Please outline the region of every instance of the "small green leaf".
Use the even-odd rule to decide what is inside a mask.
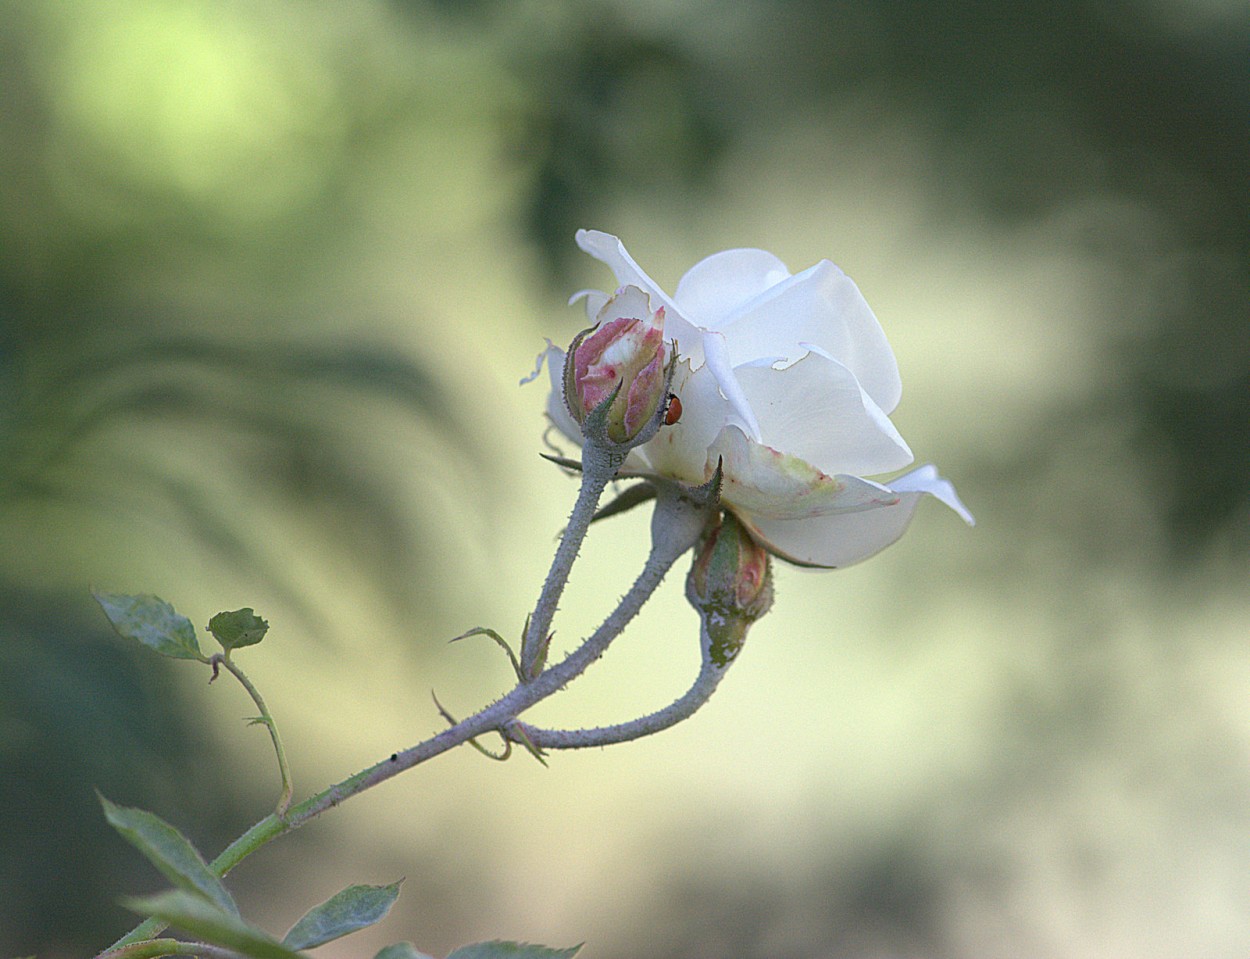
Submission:
[[[262,641],[270,625],[262,618],[255,615],[252,608],[244,608],[236,611],[220,612],[210,619],[208,629],[227,652],[233,649],[254,645]]]
[[[197,895],[182,891],[171,891],[154,896],[124,900],[123,905],[135,912],[151,916],[185,931],[212,945],[225,947],[253,959],[305,959],[301,954],[279,943],[267,935],[244,922],[241,918],[223,911]]]
[[[514,670],[518,677],[521,678],[521,670],[520,665],[511,647],[505,639],[495,630],[483,627],[476,627],[448,641],[453,643],[473,636],[484,635],[489,637],[505,651]]]
[[[460,947],[450,954],[446,959],[571,959],[580,950],[581,945],[565,949],[555,949],[538,945],[501,941],[493,941]]]
[[[199,648],[194,629],[189,620],[175,612],[172,606],[154,595],[135,595],[100,593],[95,592],[94,596],[115,629],[122,637],[136,640],[163,655],[179,659],[206,660]]]
[[[410,942],[401,942],[385,947],[376,954],[374,959],[433,959],[429,956],[417,950]]]
[[[282,941],[285,946],[295,949],[307,949],[321,945],[377,923],[388,913],[399,893],[400,881],[384,886],[352,885],[309,911],[291,928]]]
[[[107,821],[128,841],[143,853],[175,887],[194,894],[229,914],[238,916],[238,910],[231,896],[188,839],[175,828],[153,813],[139,809],[119,806],[100,796]]]

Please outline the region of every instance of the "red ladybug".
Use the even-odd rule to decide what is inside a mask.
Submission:
[[[668,403],[664,418],[664,424],[668,426],[674,425],[680,419],[682,412],[682,405],[680,399],[675,395],[670,393],[668,397]]]

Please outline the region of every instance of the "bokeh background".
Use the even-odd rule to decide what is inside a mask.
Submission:
[[[936,504],[924,505],[905,540],[866,565],[830,574],[778,569],[778,601],[715,699],[689,723],[639,744],[497,765],[466,749],[399,778],[261,852],[232,879],[247,915],[276,932],[344,884],[407,878],[399,905],[381,929],[321,951],[346,958],[403,938],[438,956],[465,942],[500,937],[585,947],[585,957],[1245,957],[1250,938],[1250,9],[1236,0],[920,0],[775,3],[325,0],[4,0],[0,19],[0,953],[71,957],[103,948],[133,923],[117,898],[158,889],[160,878],[105,826],[92,791],[159,811],[211,854],[267,810],[278,790],[267,744],[240,689],[127,647],[109,633],[87,589],[160,593],[201,626],[215,611],[253,605],[273,628],[245,662],[282,723],[302,796],[440,728],[430,692],[460,715],[501,693],[510,674],[497,648],[445,640],[477,624],[516,634],[535,595],[575,486],[541,458],[543,386],[517,387],[547,337],[567,342],[581,321],[567,294],[612,280],[571,242],[579,225],[614,231],[662,285],[713,250],[763,246],[798,270],[829,256],[856,278],[895,346],[906,388],[896,421],[921,459],[938,462],[979,518],[973,532]],[[674,580],[604,662],[534,718],[580,726],[625,719],[670,701],[696,670],[696,622]],[[571,586],[556,641],[582,635],[631,579],[645,549],[646,516],[628,516],[596,530]]]

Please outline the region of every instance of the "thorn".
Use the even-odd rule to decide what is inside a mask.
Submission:
[[[509,723],[507,739],[515,738],[533,757],[545,767],[549,768],[544,751],[533,743],[525,729],[524,724],[516,721]]]
[[[502,753],[495,753],[478,743],[476,737],[472,737],[467,740],[468,744],[487,758],[500,762],[506,761],[510,757],[512,750],[512,745],[502,733],[500,737],[504,739],[505,747]],[[458,722],[441,704],[433,690],[431,690],[431,695],[439,713],[449,725],[454,727]]]

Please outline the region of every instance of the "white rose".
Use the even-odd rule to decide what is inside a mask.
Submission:
[[[753,249],[727,250],[700,261],[683,276],[671,298],[636,265],[616,236],[582,229],[577,235],[578,246],[610,267],[621,285],[638,287],[666,312],[665,336],[673,341],[680,359],[671,390],[681,399],[681,419],[632,452],[628,467],[690,484],[702,484],[723,463],[722,501],[762,545],[781,558],[813,567],[841,567],[868,558],[900,538],[924,494],[933,494],[970,524],[974,523],[951,484],[928,464],[884,483],[861,478],[898,470],[913,462],[913,454],[888,418],[900,400],[901,386],[896,361],[878,322],[854,283],[827,259],[794,276],[773,254]],[[548,357],[553,386],[547,413],[559,429],[580,445],[582,436],[564,405],[561,390],[562,351],[552,348]],[[572,299],[584,298],[592,322],[610,296],[585,290]]]

